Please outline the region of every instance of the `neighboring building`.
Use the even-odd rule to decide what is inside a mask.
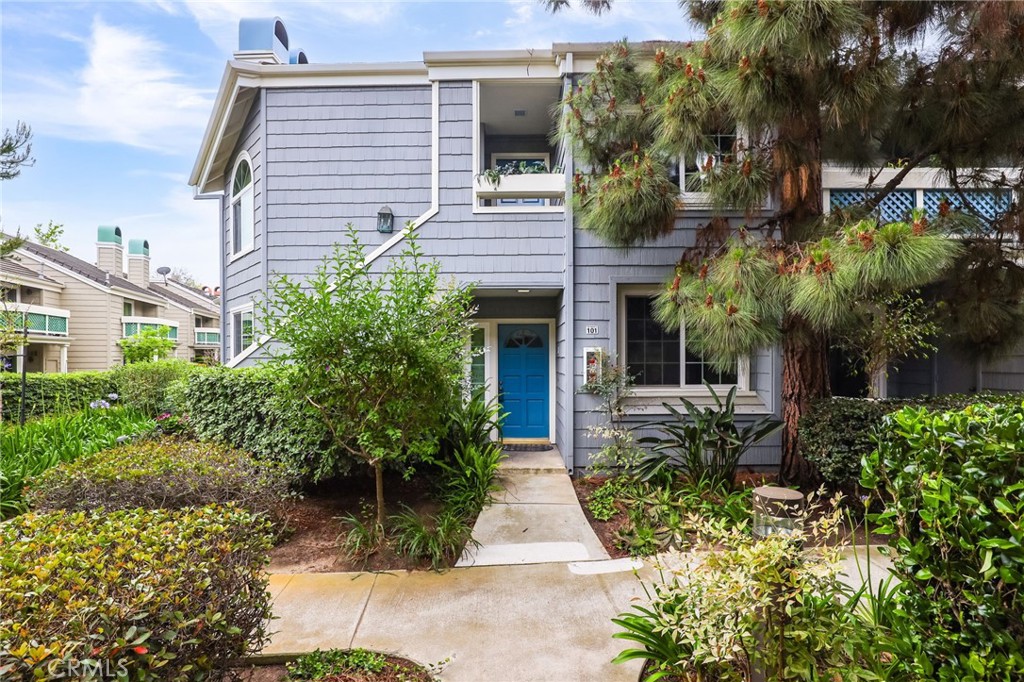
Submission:
[[[21,314],[29,329],[28,345],[24,353],[6,358],[12,369],[20,369],[21,362],[25,361],[27,371],[54,372],[106,369],[123,363],[123,357],[118,341],[144,329],[166,327],[176,343],[173,357],[189,360],[217,358],[219,343],[219,303],[200,294],[192,295],[180,291],[180,284],[150,282],[150,261],[149,246],[146,240],[129,240],[126,271],[121,229],[113,225],[98,228],[96,265],[65,252],[29,242],[17,249],[13,257],[0,261],[0,282],[8,311]]]
[[[711,214],[700,194],[686,191],[674,234],[653,244],[625,252],[605,246],[589,233],[575,229],[566,190],[573,166],[571,150],[550,143],[559,101],[579,76],[590,71],[606,44],[556,44],[549,50],[427,52],[422,62],[367,64],[308,64],[303,53],[289,50],[288,35],[280,20],[242,20],[238,53],[227,65],[190,182],[199,197],[219,200],[224,323],[222,355],[231,367],[252,364],[264,356],[252,305],[276,274],[306,277],[344,236],[344,225],[352,221],[369,250],[368,267],[378,273],[402,247],[409,221],[425,255],[439,260],[445,273],[476,286],[476,345],[486,350],[472,367],[472,376],[501,398],[508,413],[505,438],[556,442],[568,468],[586,465],[597,445],[586,428],[601,421],[593,396],[579,394],[587,357],[598,350],[618,355],[639,379],[629,418],[635,424],[665,412],[660,403],[683,395],[699,403],[711,399],[702,382],[738,387],[738,411],[745,416],[781,412],[781,363],[778,349],[768,347],[739,362],[732,372],[715,372],[686,348],[685,331],[670,335],[652,320],[649,301]],[[896,375],[888,388],[895,396],[922,390],[972,390],[1021,383],[1021,366],[972,365],[974,372],[945,373],[926,368]],[[934,175],[914,170],[902,189],[882,203],[882,213],[895,216],[912,206],[931,208],[946,191]],[[825,206],[846,205],[863,189],[865,179],[842,168],[825,171]],[[778,463],[778,439],[753,449],[744,462],[758,466]],[[545,172],[504,176],[492,185],[487,173],[511,164]],[[997,211],[1010,197],[979,191],[976,204]],[[686,188],[696,159],[680,162],[679,185]]]

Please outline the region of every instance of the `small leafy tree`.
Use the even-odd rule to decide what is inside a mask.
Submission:
[[[3,294],[7,286],[0,280],[0,356],[18,352],[24,343],[23,328],[21,317],[8,307],[6,298]],[[24,240],[18,236],[8,237],[0,235],[0,267],[3,261],[14,256],[14,251],[22,245]],[[2,421],[3,410],[2,399],[2,390],[0,390],[0,421]],[[9,370],[0,359],[0,373]],[[2,381],[0,381],[0,389],[2,389]]]
[[[383,525],[385,518],[383,473],[385,464],[403,462],[434,453],[446,429],[448,412],[461,398],[461,387],[469,352],[471,291],[465,287],[442,285],[439,263],[424,259],[412,236],[405,252],[392,258],[382,276],[369,273],[363,248],[351,223],[347,228],[348,244],[338,246],[305,283],[283,276],[271,283],[267,299],[259,305],[265,331],[282,344],[272,352],[271,363],[290,372],[284,391],[293,399],[309,405],[319,414],[339,449],[368,464],[376,479],[377,524]]]
[[[132,336],[119,340],[118,343],[122,350],[126,363],[149,362],[165,359],[174,350],[175,342],[169,337],[170,329],[166,326],[162,326],[156,329],[144,329]]]
[[[35,242],[42,245],[59,251],[66,252],[70,251],[69,247],[65,246],[62,242],[65,230],[63,225],[50,220],[47,225],[37,224],[33,229]]]

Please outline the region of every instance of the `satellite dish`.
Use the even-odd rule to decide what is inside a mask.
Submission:
[[[171,268],[166,266],[162,266],[157,269],[157,273],[163,276],[165,276],[171,273]]]

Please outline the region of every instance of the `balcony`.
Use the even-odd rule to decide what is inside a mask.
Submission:
[[[30,335],[39,336],[68,337],[69,331],[69,323],[70,311],[68,310],[28,304],[8,303],[5,308],[0,308],[0,314],[3,318],[4,325],[16,329],[28,329]]]
[[[156,331],[163,327],[168,327],[167,337],[173,340],[177,340],[178,336],[178,323],[172,320],[152,317],[128,316],[121,317],[122,324],[123,338],[127,338],[146,330],[152,330]]]
[[[519,175],[499,175],[496,184],[492,184],[491,179],[482,175],[475,178],[475,192],[478,199],[494,200],[496,205],[501,205],[505,202],[515,202],[508,205],[523,205],[530,200],[536,200],[536,205],[543,205],[541,200],[562,200],[566,192],[566,179],[564,173],[531,173]]]
[[[220,330],[215,328],[195,328],[195,346],[219,346],[220,342]]]
[[[882,220],[888,222],[904,220],[912,209],[924,209],[929,216],[937,215],[941,202],[946,201],[953,210],[964,210],[964,201],[956,190],[949,187],[949,181],[944,173],[935,168],[916,168],[908,172],[898,188],[883,199],[876,210]],[[827,167],[823,170],[824,204],[828,210],[842,208],[868,200],[874,193],[874,189],[865,189],[867,175],[844,168]],[[972,211],[982,218],[990,220],[1009,209],[1013,198],[1011,190],[999,188],[971,188],[963,188],[963,195]],[[881,188],[901,170],[894,168],[888,168],[881,171],[872,188]]]

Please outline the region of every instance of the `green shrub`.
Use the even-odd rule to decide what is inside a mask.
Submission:
[[[256,460],[245,452],[214,444],[165,438],[160,440],[149,440],[93,454],[50,469],[29,481],[26,496],[29,506],[36,511],[69,510],[84,510],[103,507],[109,510],[131,508],[177,508],[232,503],[254,512],[263,512],[280,522],[280,508],[288,493],[288,481],[280,464]]]
[[[29,513],[0,525],[0,564],[5,578],[0,583],[0,679],[13,680],[100,678],[120,674],[119,679],[168,682],[219,681],[231,660],[257,652],[268,640],[266,627],[272,611],[265,570],[271,542],[268,520],[233,506],[213,506],[188,510],[141,510]]]
[[[714,548],[645,586],[649,603],[639,604],[612,621],[622,629],[613,636],[640,645],[621,652],[614,661],[646,660],[648,666],[642,679],[649,682],[667,677],[672,679],[746,682],[759,678],[781,682],[809,680],[882,680],[878,673],[885,665],[874,653],[883,632],[863,627],[855,610],[857,596],[852,597],[840,578],[842,549],[836,546],[805,547],[805,541],[834,540],[840,512],[836,509],[792,536],[777,534],[758,540],[742,530],[704,522],[700,530],[701,541]]]
[[[442,475],[440,496],[447,506],[460,516],[475,517],[489,501],[491,492],[497,490],[496,479],[501,461],[506,457],[498,443],[488,443],[482,446],[474,443],[466,443],[454,451],[450,461],[438,461],[434,463],[442,469]]]
[[[815,466],[823,479],[834,487],[847,492],[855,491],[861,472],[861,462],[874,448],[875,432],[886,415],[912,404],[932,409],[960,409],[974,402],[994,404],[1020,403],[1022,394],[998,394],[970,395],[950,394],[909,399],[872,400],[849,398],[834,398],[815,401],[799,423],[799,442],[802,455]]]
[[[882,491],[886,509],[876,518],[883,523],[879,530],[893,535],[890,544],[896,573],[905,585],[901,607],[921,631],[922,655],[912,662],[916,672],[926,679],[977,681],[1024,679],[1024,524],[1024,404],[993,406],[975,404],[957,412],[930,413],[923,408],[906,408],[887,417],[877,448],[866,460],[862,485]]]
[[[25,511],[25,504],[22,494],[25,483],[29,477],[36,476],[59,464],[74,461],[83,456],[114,447],[121,441],[152,430],[155,424],[140,411],[122,407],[101,407],[98,403],[96,408],[88,408],[75,414],[41,418],[20,427],[16,426],[0,430],[0,519]]]
[[[772,416],[763,416],[747,424],[737,425],[735,418],[735,405],[736,387],[731,388],[723,401],[710,385],[706,385],[716,406],[698,407],[687,399],[680,398],[685,415],[668,403],[662,403],[673,417],[667,421],[652,421],[641,427],[658,431],[661,435],[640,438],[637,443],[652,446],[634,469],[643,481],[657,480],[669,482],[679,474],[685,475],[692,481],[702,480],[715,487],[722,486],[729,488],[734,484],[738,462],[749,448],[781,429],[784,423]]]
[[[171,395],[182,402],[180,408],[187,416],[193,432],[200,438],[219,441],[255,454],[261,458],[282,462],[297,475],[309,480],[316,481],[347,474],[351,469],[352,459],[334,445],[327,428],[307,405],[286,401],[278,392],[278,382],[286,379],[279,372],[266,368],[238,369],[216,368],[192,373],[185,385],[172,385]],[[326,457],[325,452],[334,454]]]
[[[65,374],[31,373],[26,375],[26,417],[33,418],[48,415],[66,414],[76,412],[88,406],[90,402],[118,393],[120,388],[113,373],[108,371],[96,372],[77,372]],[[3,421],[14,421],[19,418],[21,401],[20,391],[21,376],[13,373],[0,373],[0,389],[2,393]]]
[[[397,553],[415,560],[430,560],[433,570],[439,570],[447,564],[452,564],[458,559],[467,543],[471,542],[472,528],[464,516],[451,509],[446,509],[433,516],[423,516],[406,507],[404,512],[390,518],[392,539]]]
[[[121,403],[143,410],[153,416],[173,410],[168,401],[168,389],[176,381],[186,378],[191,374],[200,370],[199,366],[180,360],[163,360],[155,362],[140,362],[124,365],[112,370],[117,385]]]

